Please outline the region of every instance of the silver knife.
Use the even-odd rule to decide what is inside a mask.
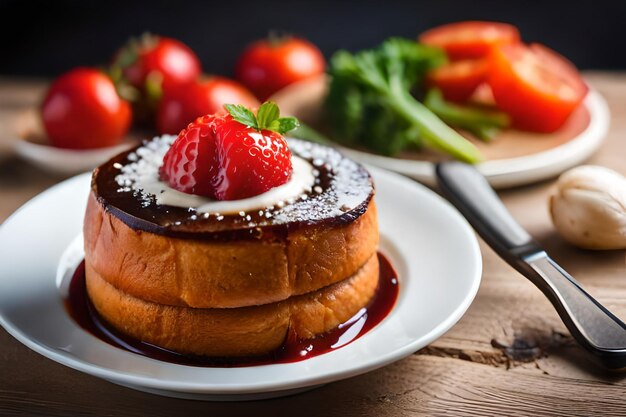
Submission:
[[[609,370],[626,370],[626,325],[584,290],[578,282],[554,261],[538,243],[515,221],[484,177],[472,166],[458,162],[445,162],[437,164],[435,171],[438,185],[442,193],[465,217],[483,239],[502,258],[528,279],[543,292],[553,305],[572,335],[592,356],[599,363]]]

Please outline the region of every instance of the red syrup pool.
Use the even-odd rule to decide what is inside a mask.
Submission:
[[[182,365],[205,367],[238,367],[297,362],[335,350],[352,342],[365,334],[382,321],[390,312],[394,306],[398,295],[398,281],[396,272],[385,256],[378,254],[380,268],[378,288],[371,302],[350,319],[333,330],[313,339],[305,340],[298,339],[290,332],[282,346],[269,354],[253,357],[221,358],[183,355],[124,335],[108,324],[98,314],[87,296],[85,278],[84,261],[77,267],[70,284],[68,297],[65,301],[66,307],[71,317],[84,329],[105,342],[125,350],[154,359]]]

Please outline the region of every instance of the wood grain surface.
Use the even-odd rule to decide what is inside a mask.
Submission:
[[[251,415],[397,416],[422,415],[484,416],[496,415],[626,416],[626,375],[607,373],[595,367],[571,338],[550,304],[538,290],[501,260],[481,241],[484,265],[483,281],[475,301],[460,322],[444,336],[414,355],[379,370],[301,394],[280,399],[235,403],[210,403],[164,398],[127,389],[65,367],[34,353],[0,329],[0,416],[84,416]],[[593,252],[576,249],[563,242],[554,231],[547,210],[547,199],[554,181],[500,192],[506,205],[525,228],[546,247],[553,257],[579,280],[589,292],[622,318],[626,320],[626,264],[624,251]],[[0,79],[0,221],[5,219],[24,202],[59,180],[19,160],[11,151],[15,114],[38,103],[45,85],[42,81]],[[587,80],[606,98],[612,113],[611,128],[605,144],[589,162],[609,167],[626,175],[626,74],[604,73],[586,73]]]

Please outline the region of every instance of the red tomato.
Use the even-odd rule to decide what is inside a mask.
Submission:
[[[494,50],[490,57],[490,73],[488,82],[491,87],[497,106],[510,115],[515,126],[525,130],[541,132],[553,132],[559,128],[582,101],[589,89],[573,64],[559,54],[544,46],[537,44],[529,45],[518,44],[503,46]]]
[[[131,109],[128,102],[120,98],[112,81],[104,74],[96,69],[84,68],[78,68],[64,74],[54,81],[47,93],[42,106],[42,117],[44,126],[52,145],[64,148],[84,149],[111,146],[119,143],[128,130],[131,122]]]
[[[220,77],[209,77],[181,85],[176,88],[166,92],[159,104],[157,110],[157,128],[160,133],[177,134],[198,117],[204,115],[225,112],[223,104],[241,104],[253,108],[257,108],[259,103],[252,93],[236,81]]]
[[[240,57],[236,66],[236,78],[251,90],[260,100],[264,101],[271,95],[282,88],[295,82],[323,73],[325,69],[325,60],[319,49],[311,43],[305,40],[293,37],[289,37],[281,40],[260,40],[248,46]]]
[[[438,68],[430,72],[427,77],[427,82],[429,86],[433,86],[440,89],[447,100],[460,102],[465,101],[473,94],[477,87],[487,80],[488,68],[488,63],[486,59],[476,59],[474,60],[466,60],[456,61]]]
[[[141,40],[129,43],[122,51],[118,52],[117,59],[123,70],[125,76],[132,85],[140,89],[145,87],[146,79],[152,74],[157,77],[162,77],[162,87],[164,91],[179,84],[195,80],[201,73],[200,61],[194,52],[184,44],[174,39],[156,36],[143,36]]]
[[[439,26],[424,32],[419,36],[419,41],[422,43],[439,47],[445,50],[451,60],[481,58],[487,56],[494,47],[505,44],[518,43],[520,39],[519,31],[513,26],[509,24],[496,22],[476,21],[465,21]]]

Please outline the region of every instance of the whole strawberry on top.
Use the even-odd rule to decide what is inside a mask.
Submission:
[[[265,102],[259,109],[256,115],[243,105],[225,105],[228,115],[215,114],[199,117],[180,133],[164,157],[163,164],[160,170],[161,179],[174,189],[186,193],[206,196],[218,200],[233,200],[251,197],[268,191],[289,181],[293,170],[290,151],[282,135],[298,126],[298,121],[291,117],[280,117],[279,107],[271,102]]]

